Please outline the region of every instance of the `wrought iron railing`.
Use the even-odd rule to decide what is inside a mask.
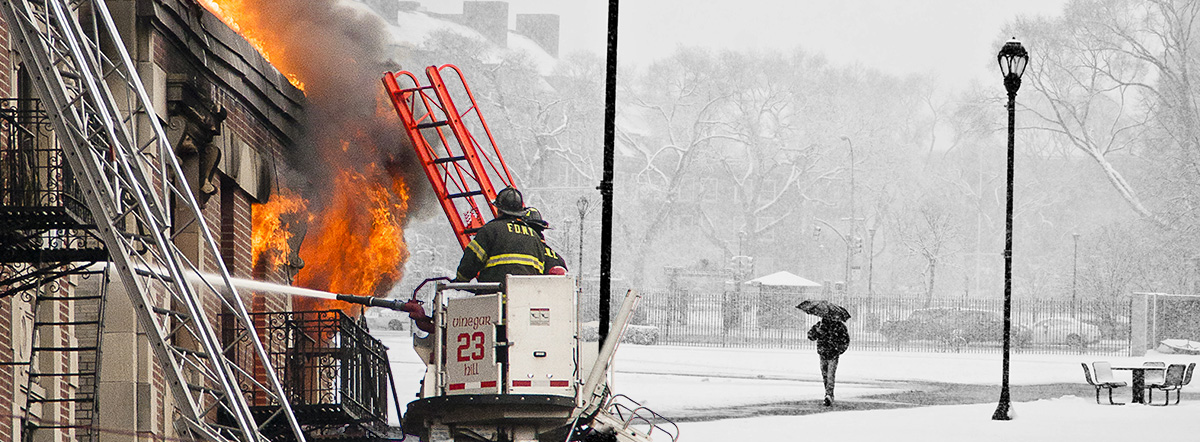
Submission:
[[[91,263],[108,259],[104,243],[96,236],[91,215],[81,197],[81,192],[67,165],[61,148],[57,143],[47,114],[37,99],[0,99],[0,298],[37,286],[49,279],[80,272]]]
[[[386,349],[380,341],[369,335],[367,329],[339,310],[324,311],[301,311],[251,314],[270,361],[281,381],[301,424],[309,427],[386,422],[389,370]],[[247,398],[254,409],[274,410],[267,396],[253,395]],[[248,350],[249,342],[239,342],[227,346],[234,355],[233,360],[240,362],[245,359],[236,357]],[[235,321],[225,321],[228,327],[241,328]],[[261,372],[260,367],[244,367]]]
[[[806,332],[818,319],[794,307],[808,297],[822,298],[820,294],[750,288],[740,292],[662,291],[645,291],[636,316],[625,334],[631,343],[723,347],[781,348],[812,348],[816,345],[807,339]],[[849,308],[853,316],[847,324],[852,337],[851,349],[999,353],[1001,347],[1003,299],[951,299],[907,297],[832,296],[830,300]],[[1040,299],[1018,298],[1011,304],[1012,338],[1016,351],[1027,353],[1066,354],[1128,352],[1131,344],[1130,303],[1127,299],[1105,302],[1091,300],[1074,303],[1067,299]],[[585,291],[579,300],[585,314],[598,303],[596,294]],[[934,317],[924,323],[921,319],[921,310]],[[1188,336],[1187,331],[1174,334]]]
[[[63,208],[84,223],[88,223],[91,217],[80,197],[80,190],[65,162],[62,150],[56,143],[48,116],[37,99],[0,99],[0,175],[0,205],[9,208]]]

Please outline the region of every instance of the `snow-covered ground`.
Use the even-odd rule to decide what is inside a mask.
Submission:
[[[856,410],[851,407],[836,407],[830,411],[793,416],[763,416],[722,420],[719,409],[781,403],[816,404],[823,396],[815,351],[809,350],[753,349],[722,349],[621,344],[615,363],[614,389],[669,417],[704,416],[705,421],[679,423],[682,442],[819,440],[870,441],[1096,441],[1143,439],[1194,440],[1200,432],[1200,401],[1186,396],[1178,406],[1161,407],[1138,405],[1112,406],[1095,404],[1092,388],[1084,382],[1080,363],[1106,359],[1116,365],[1158,360],[1170,363],[1200,362],[1200,356],[1149,353],[1147,357],[1013,354],[1011,362],[1011,385],[1078,384],[1071,394],[1013,404],[1013,421],[991,421],[997,403],[923,406],[909,408]],[[838,372],[837,398],[845,404],[866,396],[905,391],[922,382],[940,382],[993,387],[998,400],[1001,363],[999,355],[854,351],[842,356]],[[373,333],[387,344],[402,403],[413,399],[424,369],[410,346],[407,332],[384,331]],[[1113,397],[1129,403],[1130,388],[1120,388]],[[1129,381],[1129,371],[1117,371],[1118,379]],[[1184,390],[1200,391],[1200,383],[1195,382]]]

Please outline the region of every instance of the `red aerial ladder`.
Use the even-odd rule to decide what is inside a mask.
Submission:
[[[479,110],[478,104],[466,83],[461,71],[453,64],[425,68],[428,84],[422,85],[416,75],[406,71],[384,73],[383,82],[390,98],[420,159],[423,167],[462,247],[466,247],[475,233],[489,220],[496,216],[496,209],[489,204],[497,197],[496,185],[515,187],[513,179]],[[458,78],[453,84],[453,92],[441,75],[448,69]],[[465,110],[459,110],[454,98],[469,105]]]

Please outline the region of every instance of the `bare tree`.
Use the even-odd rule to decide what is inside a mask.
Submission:
[[[931,303],[935,290],[939,268],[952,256],[958,253],[961,248],[960,241],[961,237],[960,224],[954,215],[955,210],[950,199],[944,194],[930,193],[911,204],[909,214],[898,214],[896,221],[896,233],[900,244],[910,255],[920,258],[923,263],[920,274],[927,306]]]
[[[1018,21],[1015,32],[1030,36],[1031,47],[1036,48],[1026,78],[1040,99],[1026,109],[1038,119],[1037,128],[1055,133],[1099,165],[1110,183],[1138,215],[1164,227],[1175,224],[1163,212],[1172,212],[1171,203],[1153,208],[1111,160],[1114,155],[1140,155],[1149,150],[1146,141],[1161,130],[1177,148],[1169,151],[1178,152],[1175,176],[1192,185],[1175,186],[1175,190],[1188,194],[1178,196],[1194,201],[1200,142],[1196,106],[1195,74],[1196,46],[1191,37],[1200,8],[1196,2],[1168,0],[1098,0],[1070,3],[1061,19]]]
[[[716,73],[711,62],[702,51],[682,51],[674,57],[652,65],[635,90],[630,91],[632,109],[623,114],[621,119],[627,123],[617,127],[618,142],[630,150],[627,160],[636,161],[636,166],[628,170],[634,183],[633,195],[644,199],[638,205],[647,209],[640,221],[646,222],[638,235],[641,251],[635,254],[632,270],[634,285],[643,282],[647,256],[661,240],[665,231],[677,217],[685,216],[684,200],[691,201],[692,197],[684,197],[690,183],[696,171],[692,168],[720,135],[717,130],[721,116],[719,110],[731,94],[714,83]]]

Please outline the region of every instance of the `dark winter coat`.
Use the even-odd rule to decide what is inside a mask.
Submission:
[[[468,281],[475,279],[480,282],[504,282],[505,276],[510,274],[523,275],[539,275],[545,272],[545,247],[538,233],[519,218],[503,216],[487,223],[477,233],[464,251],[457,270],[455,281]]]
[[[561,267],[565,270],[567,269],[565,260],[547,245],[543,240],[544,252],[543,259],[545,268],[544,273],[549,273],[550,269],[556,266]]]
[[[817,351],[822,359],[832,359],[837,357],[846,351],[849,345],[850,339],[847,328],[843,322],[831,319],[825,319],[823,318],[815,324],[808,332],[808,339],[817,342]]]

